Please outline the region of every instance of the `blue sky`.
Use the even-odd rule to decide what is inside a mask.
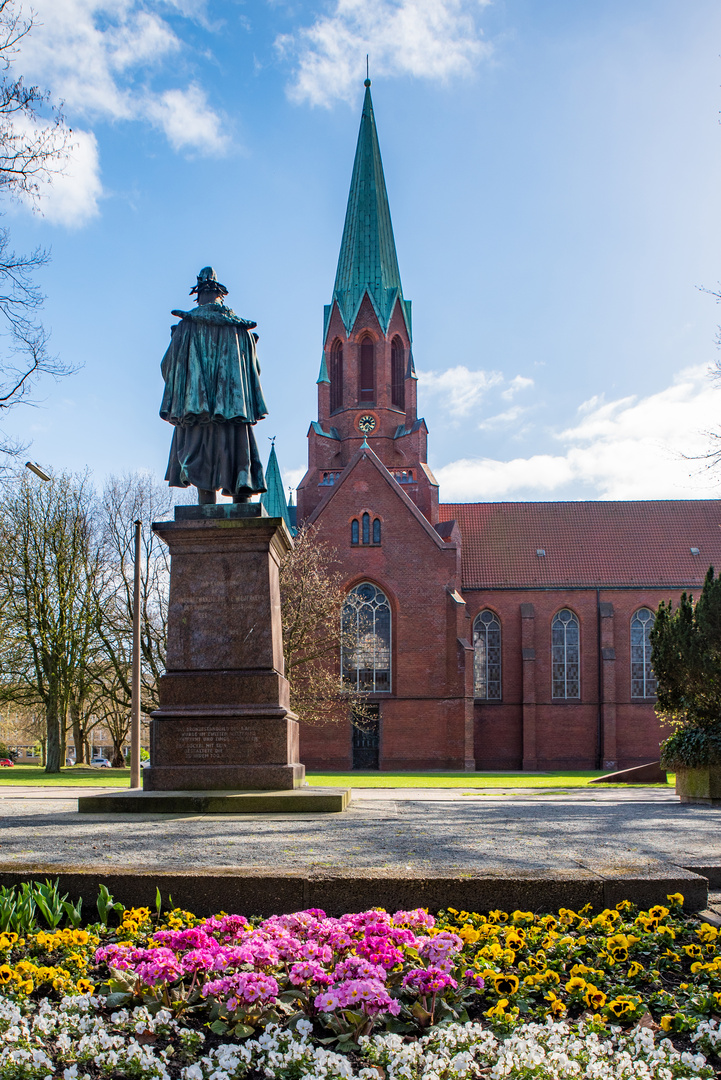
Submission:
[[[413,301],[419,408],[430,426],[429,457],[445,500],[717,497],[717,475],[683,456],[704,452],[709,429],[721,429],[721,391],[709,377],[721,313],[707,292],[721,277],[721,126],[721,9],[715,0],[326,0],[217,0],[33,0],[39,24],[25,43],[17,66],[62,101],[77,146],[65,172],[47,191],[40,214],[9,205],[5,217],[17,247],[49,246],[53,262],[41,273],[53,350],[82,369],[61,383],[45,383],[39,408],[15,410],[6,429],[33,442],[29,456],[60,469],[91,469],[96,477],[143,468],[163,477],[171,431],[157,416],[162,389],[159,370],[175,308],[184,307],[200,266],[213,264],[237,313],[258,321],[263,384],[271,415],[255,429],[264,457],[273,434],[286,483],[297,483],[305,469],[305,434],[315,413],[323,305],[330,300],[360,114],[367,53],[405,295]]]

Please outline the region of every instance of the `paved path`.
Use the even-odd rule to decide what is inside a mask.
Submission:
[[[78,815],[76,797],[109,789],[27,788],[4,786],[0,788],[0,867],[94,867],[181,870],[194,868],[357,869],[482,872],[558,871],[588,868],[625,872],[649,870],[660,864],[721,866],[721,809],[681,805],[672,792],[661,789],[520,789],[510,792],[451,789],[355,789],[351,808],[343,814],[211,816],[176,815]]]

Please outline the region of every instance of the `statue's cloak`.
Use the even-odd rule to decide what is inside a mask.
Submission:
[[[226,495],[246,495],[266,491],[263,471],[251,425],[267,415],[255,345],[256,337],[250,332],[257,324],[241,318],[222,304],[205,304],[188,312],[172,311],[182,320],[171,329],[171,342],[160,366],[165,384],[160,416],[175,427],[166,477],[171,486],[193,486],[209,490],[222,489]]]
[[[163,419],[177,426],[211,422],[230,422],[255,423],[268,414],[260,382],[260,371],[255,348],[255,338],[250,332],[257,324],[238,317],[231,309],[219,304],[205,304],[188,312],[172,311],[182,320],[172,328],[170,344],[161,364],[165,387],[160,413]]]

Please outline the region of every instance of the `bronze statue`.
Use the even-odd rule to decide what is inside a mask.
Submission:
[[[218,489],[238,503],[247,502],[252,494],[266,491],[264,474],[252,428],[267,412],[260,382],[260,370],[256,353],[257,334],[251,333],[257,324],[241,318],[222,302],[228,291],[217,279],[212,266],[200,271],[190,295],[197,295],[197,306],[190,311],[173,310],[172,314],[182,320],[171,328],[171,341],[160,367],[166,385],[159,415],[174,426],[174,430],[166,476],[169,485],[177,487],[197,486],[199,503],[215,503]]]

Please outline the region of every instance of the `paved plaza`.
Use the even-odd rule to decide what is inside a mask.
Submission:
[[[721,809],[682,805],[672,792],[659,789],[490,790],[436,789],[356,789],[349,810],[342,814],[270,815],[123,815],[77,814],[77,796],[107,789],[12,788],[0,788],[0,866],[6,870],[32,867],[182,870],[205,868],[296,870],[384,870],[426,872],[546,872],[588,869],[604,872],[643,872],[663,864],[691,867],[721,867]]]

